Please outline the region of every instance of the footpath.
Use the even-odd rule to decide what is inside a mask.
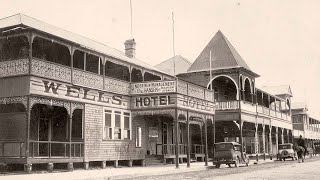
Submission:
[[[21,174],[0,174],[0,180],[14,180],[18,179],[29,180],[63,180],[65,179],[70,180],[109,180],[131,178],[137,178],[143,176],[163,175],[180,173],[189,172],[202,171],[213,168],[212,162],[208,162],[208,166],[204,166],[204,162],[195,162],[191,163],[191,167],[188,168],[186,163],[180,164],[180,168],[176,169],[174,164],[142,167],[138,166],[134,167],[123,167],[119,166],[118,168],[108,167],[105,169],[92,169],[88,170],[80,169],[76,169],[71,172],[63,172],[55,171],[51,173],[45,172],[41,173]],[[270,160],[261,160],[257,163],[262,164],[260,163],[274,162]],[[250,165],[254,165],[255,161],[250,161]]]

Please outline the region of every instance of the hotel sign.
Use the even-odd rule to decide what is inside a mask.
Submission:
[[[165,93],[169,93],[176,92],[176,81],[162,81],[160,82],[153,82],[139,83],[135,83],[131,84],[131,94],[148,94]]]

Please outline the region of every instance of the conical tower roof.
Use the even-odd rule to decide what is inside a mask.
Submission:
[[[188,70],[188,72],[193,72],[206,71],[210,70],[210,61],[209,63],[210,55],[210,50],[211,52],[211,69],[214,70],[224,69],[237,68],[243,68],[251,73],[256,77],[260,75],[258,75],[252,71],[242,58],[221,31],[219,30],[203,50]]]

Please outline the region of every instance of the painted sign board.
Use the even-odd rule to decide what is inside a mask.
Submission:
[[[73,85],[44,79],[40,78],[31,77],[30,82],[30,94],[37,95],[46,96],[60,99],[65,100],[94,104],[103,106],[119,108],[125,109],[129,109],[129,104],[130,98],[125,96],[115,94],[88,88]]]
[[[158,95],[140,96],[132,97],[131,102],[131,107],[134,109],[138,109],[155,108],[168,107],[172,107],[176,105],[176,96],[171,94],[172,95]]]
[[[176,82],[174,81],[162,81],[160,82],[153,82],[135,83],[131,84],[131,93],[132,95],[139,94],[150,94],[165,93],[169,93],[176,92]]]

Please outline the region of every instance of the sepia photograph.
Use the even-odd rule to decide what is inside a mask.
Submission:
[[[119,179],[138,180],[166,180],[170,179],[185,180],[281,180],[320,179],[320,95],[320,1],[282,0],[103,0],[54,0],[0,0],[0,180],[65,180],[114,180]]]

